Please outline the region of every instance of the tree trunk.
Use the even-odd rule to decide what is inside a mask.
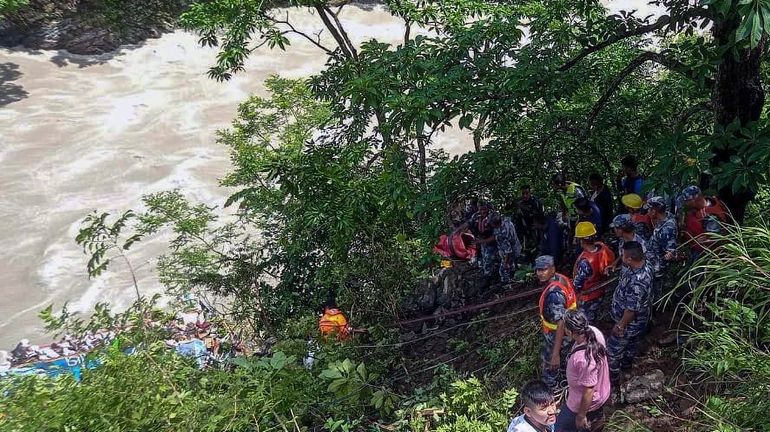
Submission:
[[[760,72],[761,56],[765,42],[764,37],[755,49],[729,50],[725,53],[717,71],[712,97],[715,126],[727,126],[737,119],[742,126],[759,119],[765,102],[765,94],[762,88]],[[730,185],[719,190],[718,195],[732,213],[737,222],[743,222],[747,205],[754,198],[754,191],[748,190],[733,191]],[[712,31],[716,42],[721,46],[727,46],[739,23],[737,19],[727,21],[714,23]],[[728,146],[724,149],[713,149],[714,155],[711,161],[712,168],[716,168],[736,154],[736,148]]]

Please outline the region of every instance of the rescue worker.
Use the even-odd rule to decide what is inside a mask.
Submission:
[[[690,242],[691,262],[695,261],[703,252],[704,248],[711,246],[712,242],[708,237],[707,233],[721,233],[725,231],[721,225],[729,220],[729,213],[724,204],[716,196],[706,197],[697,186],[689,186],[683,190],[682,194],[685,210],[682,229],[686,240]]]
[[[563,319],[565,311],[577,308],[577,300],[571,281],[565,276],[556,272],[552,256],[544,255],[536,258],[535,263],[535,269],[537,277],[543,288],[539,301],[539,308],[544,338],[541,357],[543,367],[542,374],[542,379],[552,391],[558,391],[559,377],[564,375],[566,367],[566,360],[572,342],[565,334]]]
[[[535,215],[543,213],[544,208],[539,199],[532,194],[530,185],[524,185],[520,187],[521,193],[520,199],[516,201],[517,213],[517,224],[518,232],[521,236],[521,240],[525,243],[527,248],[536,244],[537,237],[533,225]]]
[[[560,208],[561,208],[562,221],[566,223],[576,220],[577,214],[574,204],[577,199],[586,197],[587,195],[584,188],[575,182],[567,181],[562,174],[557,174],[552,177],[552,185],[559,195]]]
[[[350,336],[351,329],[345,316],[335,305],[326,305],[322,316],[319,321],[319,329],[324,339],[328,339],[329,336],[336,336],[336,339],[341,341],[345,340]]]
[[[648,215],[642,213],[642,208],[644,205],[642,198],[637,194],[626,194],[621,199],[627,213],[628,213],[636,228],[637,233],[646,240],[649,238],[652,230],[652,224]]]
[[[573,270],[573,285],[578,298],[579,308],[586,316],[591,323],[596,323],[597,314],[602,302],[605,291],[604,287],[597,288],[608,279],[605,270],[615,262],[615,255],[607,245],[598,240],[596,227],[591,222],[579,222],[576,227],[575,237],[579,239],[582,250],[575,263]]]
[[[548,255],[554,257],[556,265],[560,264],[563,254],[564,238],[562,229],[559,227],[558,223],[554,217],[549,215],[539,214],[533,218],[533,225],[538,230],[540,237],[538,245],[538,251],[540,255]]]
[[[610,226],[613,228],[615,236],[619,239],[618,248],[618,256],[613,265],[608,268],[608,273],[617,270],[618,266],[622,266],[623,270],[625,267],[622,260],[624,251],[623,247],[625,243],[633,241],[640,244],[644,252],[646,252],[646,242],[636,231],[636,227],[628,214],[622,214],[617,216],[616,216]]]
[[[601,211],[595,203],[586,198],[580,198],[575,201],[574,205],[578,215],[577,222],[591,222],[599,233],[602,226],[602,218]]]
[[[500,260],[499,273],[501,283],[506,284],[510,283],[512,275],[516,268],[516,260],[521,254],[522,248],[513,223],[508,217],[503,218],[499,212],[493,211],[488,216],[489,222],[492,227]]]
[[[654,277],[653,281],[651,297],[651,303],[654,304],[662,295],[662,288],[664,276],[671,262],[676,259],[677,241],[677,227],[674,218],[667,210],[666,200],[662,197],[656,196],[649,199],[647,203],[649,208],[648,213],[654,226],[652,234],[647,244],[646,258],[650,265]]]
[[[494,229],[489,223],[488,217],[489,213],[492,209],[491,205],[485,201],[480,201],[478,205],[478,212],[471,218],[470,227],[476,239],[476,244],[479,246],[477,251],[481,253],[482,270],[488,286],[493,275],[497,270],[497,266],[499,258],[494,233]]]
[[[623,246],[623,263],[629,269],[622,273],[617,287],[614,293],[611,310],[612,317],[615,322],[607,346],[611,379],[614,384],[618,384],[621,371],[630,369],[634,358],[636,354],[639,341],[645,334],[650,316],[650,293],[652,281],[652,274],[644,255],[641,244],[635,241],[628,241]]]
[[[644,183],[644,179],[638,172],[638,159],[632,155],[626,155],[621,161],[621,174],[618,179],[618,189],[622,195],[629,194],[634,194],[641,195]]]
[[[596,228],[601,236],[608,230],[614,214],[613,196],[609,189],[604,183],[604,178],[597,173],[592,173],[589,177],[589,183],[593,192],[589,199],[594,202],[599,209],[601,214],[601,226]]]

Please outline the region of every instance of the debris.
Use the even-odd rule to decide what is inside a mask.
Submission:
[[[665,379],[664,373],[659,368],[646,373],[643,375],[634,377],[623,384],[622,388],[624,399],[626,403],[637,403],[642,401],[654,399],[661,395],[663,391]]]

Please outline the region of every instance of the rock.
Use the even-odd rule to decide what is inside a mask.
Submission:
[[[428,281],[423,281],[418,289],[417,298],[417,306],[421,312],[429,312],[434,310],[436,306],[436,285]]]
[[[661,395],[663,391],[665,380],[665,375],[661,370],[656,369],[646,373],[643,375],[634,377],[624,384],[622,388],[624,399],[626,403],[637,403],[642,401],[654,399]]]
[[[29,49],[65,50],[71,53],[87,55],[108,53],[117,49],[122,45],[139,43],[149,38],[157,38],[163,33],[173,29],[176,15],[183,10],[187,2],[183,0],[161,3],[150,1],[137,1],[124,6],[120,3],[111,10],[105,7],[102,3],[88,0],[30,0],[30,4],[17,12],[0,19],[0,45],[8,47],[22,46]],[[130,8],[131,14],[118,8]]]

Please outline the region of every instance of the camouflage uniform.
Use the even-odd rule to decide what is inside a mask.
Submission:
[[[620,237],[618,245],[618,256],[620,260],[621,268],[621,278],[628,268],[622,261],[623,257],[623,250],[626,240]],[[647,244],[645,240],[639,234],[635,233],[633,239],[627,241],[634,241],[638,242],[641,246],[642,250],[645,255],[647,254]]]
[[[572,344],[572,340],[564,335],[560,352],[560,368],[551,370],[549,364],[555,343],[556,331],[544,332],[544,340],[541,352],[542,370],[542,380],[550,389],[557,389],[559,386],[560,377],[566,377],[566,367],[567,357],[570,351]],[[566,309],[566,297],[559,289],[552,289],[545,299],[543,312],[546,319],[551,322],[555,323],[563,319]]]
[[[593,275],[593,271],[587,259],[580,259],[576,266],[576,271],[574,276],[573,283],[575,290],[578,295],[583,291],[585,281],[589,279]],[[596,320],[603,298],[599,297],[597,299],[585,302],[586,301],[579,301],[579,308],[587,317],[590,323],[594,324]]]
[[[494,229],[494,234],[500,259],[499,269],[500,279],[502,283],[510,283],[512,274],[516,269],[515,259],[520,256],[522,248],[513,223],[509,218],[504,218],[500,226]],[[508,267],[506,268],[505,263],[506,257],[508,261]]]
[[[496,242],[480,245],[479,251],[481,255],[481,263],[484,276],[491,277],[499,265],[498,264],[499,257]],[[477,212],[471,217],[470,224],[473,233],[477,239],[482,239],[494,236],[494,230],[489,224],[486,217]]]
[[[637,349],[639,340],[644,336],[650,316],[650,293],[652,281],[652,271],[646,263],[638,269],[629,268],[624,272],[614,293],[611,310],[612,317],[616,324],[622,319],[625,310],[632,310],[636,312],[636,316],[626,327],[623,335],[619,337],[612,334],[609,339],[607,345],[610,373],[616,379],[622,369],[630,368]]]
[[[675,253],[677,249],[677,229],[676,222],[670,214],[667,214],[666,218],[655,226],[652,234],[648,242],[646,256],[654,277],[652,286],[651,303],[655,302],[661,297],[663,280],[664,276],[669,264],[664,258],[667,252]]]

